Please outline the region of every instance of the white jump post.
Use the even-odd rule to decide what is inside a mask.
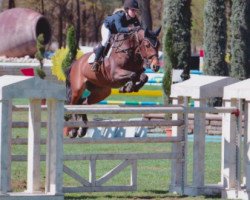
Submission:
[[[10,146],[11,142],[11,124],[12,118],[11,120],[12,114],[11,116],[12,107],[11,109],[12,103],[12,102],[13,101],[4,99],[1,96],[0,103],[0,120],[1,125],[0,134],[0,142],[1,140],[0,149],[0,196],[1,198],[1,193],[6,193],[10,191],[11,189],[10,185],[11,171],[10,165],[11,163],[11,150]]]
[[[180,153],[180,154],[184,153],[184,160],[177,159],[172,161],[171,174],[172,174],[170,187],[170,191],[175,190],[178,188],[178,192],[183,195],[184,191],[183,184],[186,185],[187,178],[186,173],[187,168],[186,165],[186,144],[186,140],[185,144],[183,143],[173,143],[172,146],[172,152]],[[185,122],[185,127],[183,126],[173,126],[172,129],[172,136],[179,137],[184,137],[184,141],[186,139],[187,133],[187,123],[188,125],[187,113],[184,114],[180,113],[175,113],[177,114],[172,114],[172,119],[175,120],[184,120]],[[179,105],[183,105],[185,108],[187,105],[187,98],[184,99],[183,97],[180,97],[173,99],[173,104]],[[185,150],[184,151],[184,152],[181,151]]]
[[[1,125],[0,132],[0,199],[3,200],[21,199],[34,200],[40,199],[57,200],[63,200],[64,196],[62,192],[63,154],[63,123],[65,90],[64,86],[45,81],[35,77],[13,76],[2,76],[0,79],[0,120]],[[11,150],[12,102],[13,98],[25,98],[30,100],[29,107],[28,147],[27,166],[27,190],[23,192],[12,192],[11,183]],[[41,99],[47,99],[48,109],[48,134],[47,138],[46,175],[45,193],[41,191],[40,180],[40,143],[41,121]]]
[[[222,193],[222,198],[239,199],[248,200],[250,197],[250,117],[249,119],[250,111],[250,79],[248,79],[243,81],[230,85],[224,88],[224,96],[225,106],[231,106],[238,105],[239,109],[239,113],[236,113],[236,115],[225,114],[223,117],[223,138],[222,153],[223,157],[222,162],[222,178],[224,189]],[[241,128],[241,127],[242,115],[244,115],[244,133]],[[242,134],[244,137],[243,147],[241,151],[240,143]],[[243,100],[245,100],[244,105],[244,113],[241,109]],[[241,160],[243,157],[243,163],[241,168]]]
[[[198,75],[200,76],[194,75],[189,79],[183,82],[171,85],[171,97],[176,100],[172,101],[175,104],[181,103],[176,99],[191,97],[194,101],[194,107],[207,107],[207,99],[215,97],[223,97],[223,87],[230,84],[237,82],[237,80],[232,78],[226,77],[210,76]],[[205,185],[204,177],[205,175],[205,124],[205,113],[197,112],[194,117],[194,131],[193,160],[193,172],[192,185],[189,186],[186,182],[184,193],[187,195],[191,195],[195,196],[205,194],[213,194],[220,193],[222,187],[218,185]],[[180,193],[179,186],[176,184],[174,179],[172,178],[171,186],[169,191]],[[172,168],[172,172],[178,172],[174,169],[177,168],[176,163],[173,162]],[[180,175],[174,173],[172,176],[175,177]],[[176,114],[172,116],[176,119]]]

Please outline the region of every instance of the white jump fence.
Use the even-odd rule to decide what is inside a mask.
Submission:
[[[187,127],[188,120],[187,119],[188,113],[192,113],[197,117],[206,113],[231,113],[236,111],[237,107],[223,107],[211,108],[205,107],[195,108],[187,107],[185,105],[170,107],[130,107],[108,106],[65,106],[64,113],[69,114],[137,114],[158,113],[173,114],[172,120],[146,121],[90,121],[86,122],[76,121],[63,122],[65,126],[74,127],[106,127],[155,126],[172,126],[173,136],[169,137],[151,138],[112,138],[98,139],[88,138],[64,139],[64,144],[108,144],[131,143],[172,143],[172,151],[164,153],[148,153],[96,154],[67,155],[66,151],[63,157],[63,161],[78,161],[89,160],[89,175],[88,180],[65,164],[63,166],[63,172],[77,181],[81,186],[62,187],[62,191],[65,193],[90,192],[115,191],[135,191],[137,188],[137,161],[147,159],[168,159],[172,160],[171,180],[170,191],[191,195],[200,194],[208,194],[212,195],[221,193],[222,188],[222,184],[204,185],[204,177],[205,173],[204,168],[204,152],[198,154],[196,144],[205,143],[205,137],[201,139],[198,135],[194,135],[194,140],[193,177],[191,185],[187,185],[187,136],[188,132]],[[131,170],[130,185],[108,186],[103,185],[129,165]],[[96,179],[96,164],[97,160],[121,160],[121,163],[100,178]],[[27,139],[22,138],[12,139],[12,144],[27,145]],[[12,155],[12,161],[27,161],[27,155]],[[12,111],[28,111],[28,106],[14,106]],[[12,127],[27,127],[27,122],[13,122]],[[198,131],[203,122],[196,121],[198,126],[194,126]],[[45,160],[46,155],[42,155],[39,162]],[[44,138],[39,144],[47,144]],[[36,178],[38,182],[33,184],[40,184],[40,179]],[[42,126],[46,126],[46,122],[42,122]],[[41,145],[38,145],[34,148],[39,149]],[[46,110],[46,105],[41,108]],[[37,163],[33,165],[41,165]],[[187,102],[187,99],[182,102]],[[38,172],[34,174],[40,174]]]
[[[24,77],[2,76],[0,80],[1,91],[0,108],[0,196],[0,200],[21,199],[55,199],[60,200],[64,199],[63,192],[123,191],[137,190],[137,160],[144,159],[172,159],[170,191],[193,196],[205,194],[221,194],[226,198],[232,198],[249,199],[250,184],[249,133],[249,107],[250,97],[246,96],[245,90],[241,89],[242,93],[237,90],[231,92],[233,88],[229,88],[229,91],[224,102],[224,107],[211,108],[206,106],[205,96],[210,97],[219,80],[216,76],[214,85],[207,81],[208,85],[213,86],[211,92],[206,92],[206,87],[200,87],[200,98],[194,93],[196,107],[192,108],[188,107],[188,97],[183,95],[176,95],[173,102],[177,106],[169,107],[128,107],[106,106],[64,106],[64,97],[65,91],[63,87],[34,77]],[[69,139],[63,138],[62,131],[64,125],[73,127],[77,126],[90,127],[150,126],[172,126],[172,137],[158,138],[92,139],[79,138],[75,139]],[[172,152],[161,153],[133,154],[87,154],[75,155],[63,154],[63,145],[70,143],[80,144],[89,143],[137,143],[172,142]],[[222,135],[221,182],[210,185],[205,184],[205,113],[222,113]],[[100,121],[78,122],[64,122],[63,118],[64,114],[136,114],[157,113],[172,114],[172,120],[154,121],[126,121],[104,122]],[[15,161],[27,161],[27,191],[20,193],[12,192],[11,181],[11,164]],[[191,184],[187,183],[187,152],[188,116],[189,112],[194,114],[194,132],[192,178]],[[106,182],[127,166],[131,167],[130,185],[104,187]],[[89,175],[88,180],[65,164],[64,160],[89,160]],[[120,164],[100,178],[96,178],[96,160],[121,160]],[[241,168],[241,153],[240,146],[241,134],[242,102],[243,98],[245,102],[245,126],[243,155],[244,161]],[[12,139],[11,127],[28,127],[28,139]],[[28,123],[20,122],[12,122],[12,110],[28,110]],[[11,146],[15,144],[27,144],[27,155],[17,156],[11,156]],[[63,172],[75,179],[81,186],[64,187],[62,178]],[[40,165],[42,160],[45,160],[46,173],[45,192],[40,191],[41,185]],[[41,102],[42,98],[47,98],[47,111],[48,115],[47,122],[41,123],[41,109]],[[30,99],[28,108],[20,106],[13,107],[12,98],[26,98]],[[196,89],[189,86],[187,80],[185,89],[182,84],[179,85],[183,92],[189,95]],[[224,79],[219,79],[222,85],[217,91],[219,97],[224,86],[233,83]],[[40,135],[42,126],[47,127],[47,138],[42,141]],[[41,155],[41,143],[46,144],[46,155]],[[206,82],[203,76],[199,82],[194,82],[195,88],[197,83]],[[243,94],[238,101],[234,95]],[[250,84],[243,82],[243,86]]]

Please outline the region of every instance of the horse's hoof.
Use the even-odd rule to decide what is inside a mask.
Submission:
[[[121,87],[120,89],[119,87],[119,93],[125,93],[124,88],[125,87]]]
[[[63,135],[67,137],[69,134],[69,132],[68,127],[64,127],[63,130]]]
[[[70,130],[68,134],[69,137],[71,138],[75,138],[77,135],[77,129],[73,128],[75,129]]]
[[[78,133],[78,137],[80,137],[80,138],[85,136],[87,132],[87,128],[79,128]]]
[[[129,85],[129,86],[126,87],[126,93],[129,93],[134,92],[134,87]]]

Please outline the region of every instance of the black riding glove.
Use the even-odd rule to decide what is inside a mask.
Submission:
[[[138,31],[141,27],[140,26],[136,26],[134,27],[128,27],[130,33],[131,32]]]

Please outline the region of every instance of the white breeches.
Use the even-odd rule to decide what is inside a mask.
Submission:
[[[104,45],[106,47],[108,43],[111,36],[111,33],[109,29],[103,24],[101,28],[101,33],[102,39],[101,43],[103,47]]]

